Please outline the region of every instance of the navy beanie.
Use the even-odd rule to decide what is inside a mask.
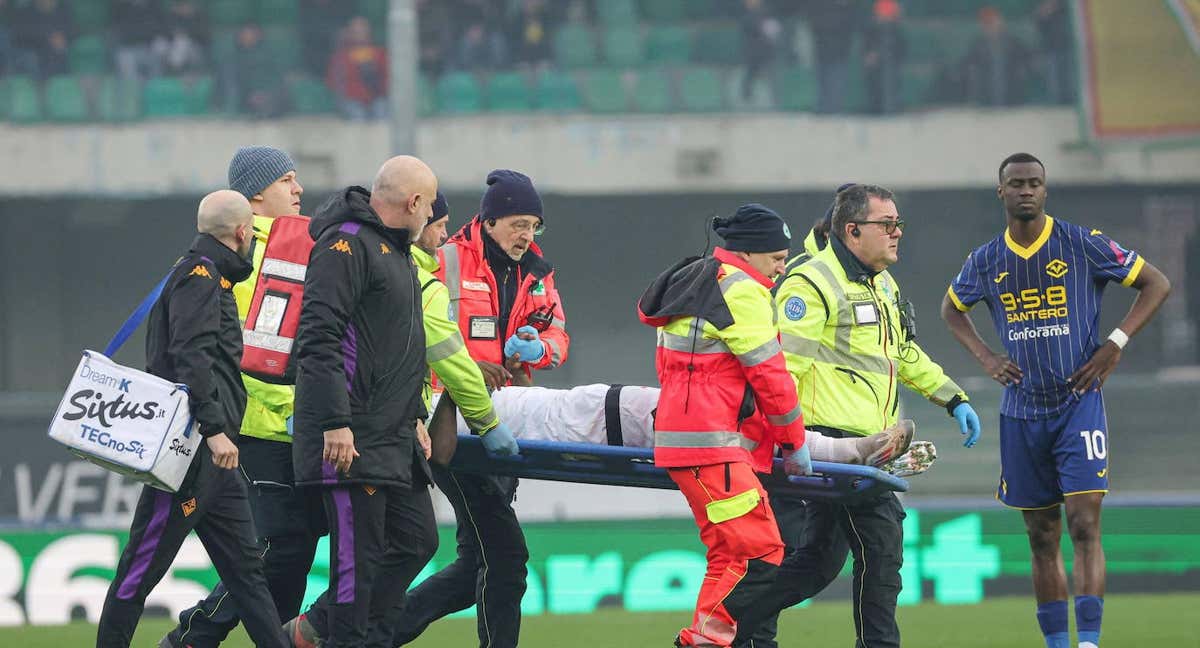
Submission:
[[[845,183],[839,186],[835,192],[835,196],[834,200],[830,205],[826,212],[824,220],[828,229],[831,229],[834,207],[836,203],[836,196],[845,190],[856,185],[857,183],[850,182],[852,183]]]
[[[280,149],[268,146],[251,146],[239,148],[230,162],[228,170],[228,188],[240,193],[249,200],[290,171],[295,171],[296,165],[288,154]]]
[[[479,216],[481,220],[494,220],[513,215],[532,215],[542,219],[543,207],[541,199],[530,178],[520,172],[504,169],[497,169],[488,174],[487,179],[488,187],[481,201]]]
[[[732,251],[741,251],[751,253],[773,252],[789,249],[791,236],[789,229],[778,213],[758,203],[752,203],[740,206],[732,216],[726,218],[718,217],[714,218],[712,224],[713,230],[725,240],[725,249]]]
[[[448,202],[443,194],[439,191],[436,195],[436,197],[432,205],[432,214],[427,223],[433,223],[449,215]]]

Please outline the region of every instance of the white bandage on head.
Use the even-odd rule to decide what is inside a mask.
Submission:
[[[1119,349],[1123,349],[1129,340],[1129,336],[1119,328],[1115,328],[1110,334],[1107,339],[1113,342]]]

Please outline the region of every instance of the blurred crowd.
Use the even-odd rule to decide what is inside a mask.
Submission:
[[[382,119],[387,97],[386,3],[348,0],[262,0],[240,23],[217,22],[214,15],[226,0],[0,0],[0,73],[41,82],[60,75],[101,74],[136,83],[163,77],[180,78],[211,77],[217,82],[210,109],[268,119],[293,110],[287,86],[299,78],[322,81],[339,113],[350,119]],[[1070,103],[1075,95],[1072,23],[1066,0],[1029,0],[1026,15],[1013,17],[1012,0],[1002,10],[976,1],[968,20],[943,21],[924,12],[919,24],[909,24],[908,5],[921,0],[710,0],[702,13],[681,16],[683,26],[736,25],[740,42],[731,105],[764,94],[769,98],[781,92],[781,68],[807,67],[815,77],[815,111],[825,113],[862,112],[888,114],[933,105],[1013,106],[1031,102],[1031,88],[1042,88],[1042,103]],[[434,80],[448,73],[465,72],[483,77],[503,70],[534,74],[562,66],[554,36],[566,26],[604,30],[604,0],[418,0],[420,67],[423,78]],[[941,37],[966,44],[951,55],[929,57],[930,42]],[[928,80],[917,102],[911,100],[913,73]],[[103,19],[85,20],[88,4],[104,4]],[[295,14],[267,20],[273,7]],[[856,92],[867,97],[853,106],[847,97]],[[635,15],[635,25],[645,27],[648,21]],[[912,52],[927,52],[922,60]]]

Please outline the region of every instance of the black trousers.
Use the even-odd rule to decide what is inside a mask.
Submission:
[[[213,464],[206,443],[200,443],[191,473],[178,493],[172,494],[145,486],[135,509],[129,540],[120,558],[115,576],[106,596],[97,634],[97,648],[129,646],[149,593],[165,574],[190,531],[195,530],[223,581],[229,585],[230,598],[246,613],[243,619],[249,636],[259,647],[282,648],[288,645],[268,589],[248,503],[245,484],[238,471],[220,469]]]
[[[401,602],[410,584],[437,551],[438,537],[430,492],[427,484],[414,474],[420,485],[414,488],[351,486],[324,489],[323,494],[330,531],[330,586],[306,613],[309,621],[324,640],[324,648],[392,648],[391,630],[386,614]]]
[[[408,593],[401,611],[393,617],[394,645],[399,646],[414,641],[434,620],[477,604],[477,630],[481,648],[507,648],[517,646],[521,619],[520,605],[526,586],[528,551],[524,535],[512,506],[517,480],[510,478],[469,475],[448,471],[434,466],[434,480],[452,504],[457,520],[457,559]]]
[[[848,552],[853,554],[853,612],[858,648],[897,648],[900,644],[900,634],[895,618],[896,601],[901,588],[900,570],[903,558],[903,508],[894,494],[890,492],[867,500],[846,504],[814,500],[799,501],[782,497],[771,501],[778,518],[793,517],[798,510],[803,518],[799,544],[789,550],[778,570],[775,583],[759,601],[749,606],[749,612],[741,619],[736,645],[755,648],[774,648],[776,623],[779,612],[816,595],[835,579],[844,564]]]
[[[239,459],[242,475],[247,482],[250,508],[263,550],[264,570],[269,590],[281,619],[285,621],[298,616],[319,538],[328,531],[319,489],[293,487],[292,447],[290,443],[242,437],[239,443]],[[180,612],[179,625],[168,634],[172,645],[199,648],[216,648],[237,625],[241,617],[239,608],[229,595],[229,590],[223,581],[199,604]]]

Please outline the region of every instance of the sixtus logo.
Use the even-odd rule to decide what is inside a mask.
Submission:
[[[86,425],[81,424],[80,438],[100,446],[106,447],[119,452],[134,454],[140,459],[144,459],[144,454],[147,449],[141,442],[136,440],[124,441],[116,438],[106,431]]]
[[[71,422],[85,417],[96,420],[105,428],[111,427],[111,421],[119,419],[142,419],[149,420],[165,417],[166,411],[153,401],[142,403],[126,401],[122,392],[113,400],[105,400],[104,393],[90,389],[84,389],[73,393],[69,400],[72,410],[63,414],[62,418]]]
[[[192,449],[186,447],[181,439],[175,438],[170,442],[169,450],[179,456],[190,456],[192,453]]]

